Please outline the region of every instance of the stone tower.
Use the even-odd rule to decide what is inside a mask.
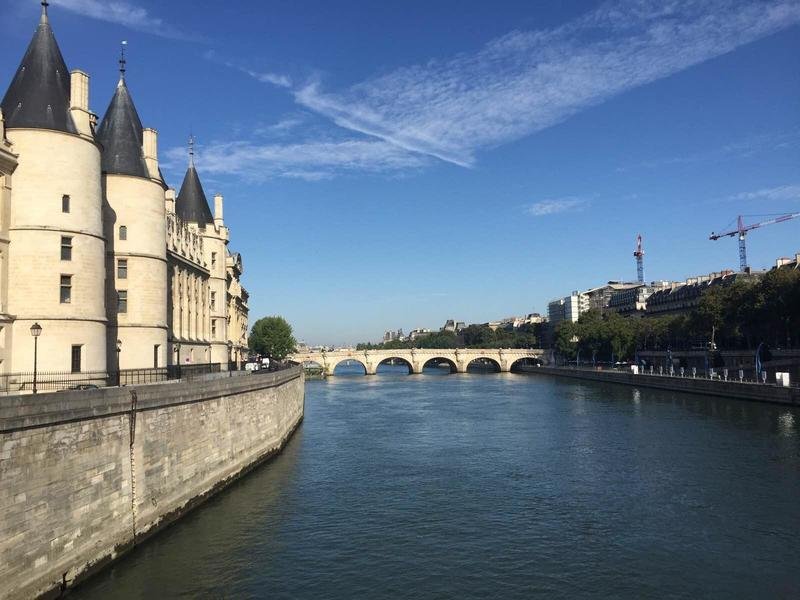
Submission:
[[[204,257],[208,270],[208,298],[204,304],[207,315],[204,322],[209,329],[205,337],[210,355],[206,355],[210,362],[217,362],[227,365],[229,357],[227,346],[226,252],[229,236],[228,229],[224,226],[222,211],[222,196],[215,196],[217,214],[212,216],[208,203],[193,160],[193,151],[190,151],[190,163],[176,201],[176,214],[179,219],[197,230],[202,239]]]
[[[165,237],[166,233],[164,193],[166,187],[159,171],[157,153],[157,132],[143,128],[125,79],[125,58],[120,59],[120,78],[113,97],[97,132],[98,141],[103,145],[102,168],[105,195],[104,222],[106,245],[108,332],[108,360],[111,369],[123,368],[164,367],[167,363],[167,270]]]
[[[2,101],[6,133],[12,152],[19,156],[10,196],[9,225],[9,270],[8,311],[13,317],[9,342],[12,349],[8,371],[30,371],[33,367],[33,340],[30,326],[37,321],[43,329],[39,342],[38,367],[40,371],[106,372],[105,244],[102,215],[101,153],[94,136],[94,116],[89,110],[89,77],[81,71],[68,72],[48,19],[47,3],[43,2],[41,19],[32,40]]]

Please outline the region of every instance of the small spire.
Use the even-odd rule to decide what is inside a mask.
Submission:
[[[48,19],[48,15],[47,10],[49,3],[47,0],[43,0],[41,1],[42,9],[42,13],[40,22],[43,23],[47,23]]]
[[[124,40],[121,43],[119,64],[120,78],[120,82],[124,81],[126,68],[125,48],[128,42]]]
[[[194,136],[190,133],[189,140],[189,157],[190,167],[194,167],[194,148],[195,140]]]

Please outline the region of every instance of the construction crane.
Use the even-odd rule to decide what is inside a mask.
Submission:
[[[746,244],[745,240],[747,232],[765,226],[790,220],[795,218],[800,217],[800,212],[781,215],[771,219],[753,224],[745,225],[743,216],[739,214],[737,222],[737,229],[722,233],[711,232],[710,240],[717,240],[723,237],[731,237],[738,236],[739,246],[740,270],[745,272],[748,267],[747,263],[746,248]]]
[[[637,269],[637,275],[639,283],[644,283],[644,274],[643,259],[644,255],[642,239],[643,240],[641,233],[637,237],[637,246],[635,251],[633,254],[636,259]]]

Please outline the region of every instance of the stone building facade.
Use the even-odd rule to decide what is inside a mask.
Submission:
[[[229,231],[222,218],[223,198],[217,195],[213,217],[192,158],[178,196],[166,185],[158,163],[157,131],[143,127],[125,79],[125,61],[120,61],[120,80],[101,122],[89,109],[89,75],[80,71],[68,71],[49,22],[45,1],[38,27],[0,106],[0,373],[32,371],[34,347],[31,325],[41,324],[38,359],[39,371],[104,373],[121,369],[159,367],[179,363],[223,363],[242,355],[247,341],[247,294],[239,282],[243,269],[240,255],[228,252]]]

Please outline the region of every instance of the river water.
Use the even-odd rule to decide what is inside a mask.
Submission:
[[[372,377],[336,377],[307,383],[306,420],[281,455],[182,519],[76,590],[70,597],[87,599],[234,598],[679,598],[800,598],[800,411],[774,406],[540,376],[505,374],[446,375],[442,369],[411,377],[400,367]]]

